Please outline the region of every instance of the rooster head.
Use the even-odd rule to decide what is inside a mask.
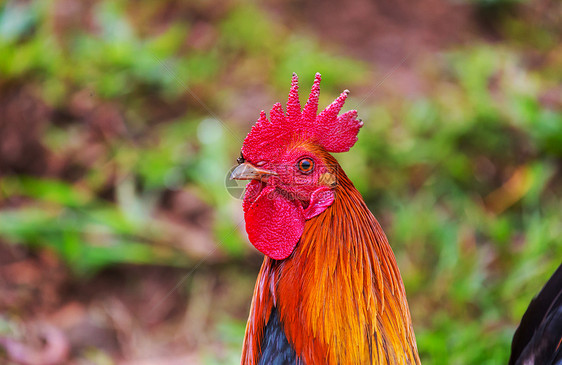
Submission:
[[[270,122],[264,110],[244,141],[238,167],[231,173],[231,179],[252,180],[246,188],[243,205],[247,232],[251,243],[261,252],[273,259],[281,260],[290,256],[304,231],[305,221],[322,213],[333,203],[337,184],[337,165],[328,152],[346,152],[357,142],[357,134],[363,123],[357,119],[357,112],[354,110],[338,115],[349,93],[346,89],[339,97],[321,112],[317,115],[321,76],[317,72],[307,104],[302,109],[299,100],[297,75],[293,74],[292,82],[285,113],[281,103],[276,103],[270,111]]]

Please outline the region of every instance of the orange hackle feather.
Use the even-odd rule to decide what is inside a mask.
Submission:
[[[322,214],[306,221],[304,232],[294,251],[288,258],[280,261],[265,257],[256,284],[245,335],[241,364],[258,364],[265,328],[274,306],[278,312],[283,328],[289,342],[303,364],[420,364],[404,287],[394,256],[382,228],[367,207],[359,193],[331,155],[318,145],[300,141],[299,148],[305,147],[322,158],[336,179],[335,200]]]

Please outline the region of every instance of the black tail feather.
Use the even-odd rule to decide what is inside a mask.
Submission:
[[[562,365],[562,263],[537,296],[531,302],[521,321],[520,325],[516,331],[512,341],[511,356],[509,361],[509,365],[523,364],[549,364]]]

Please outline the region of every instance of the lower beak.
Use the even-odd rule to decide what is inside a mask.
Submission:
[[[230,175],[230,179],[243,180],[258,180],[265,181],[272,175],[278,175],[275,172],[258,168],[247,162],[241,164],[234,169]]]

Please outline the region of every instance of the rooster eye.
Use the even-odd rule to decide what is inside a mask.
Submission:
[[[301,172],[305,173],[309,173],[313,170],[314,162],[309,158],[302,158],[298,163],[298,167]]]

